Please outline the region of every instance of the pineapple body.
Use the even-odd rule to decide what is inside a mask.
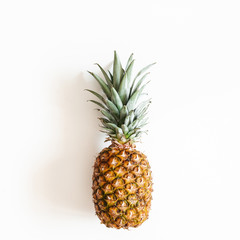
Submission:
[[[93,196],[96,213],[99,218],[107,227],[120,228],[138,227],[140,225],[148,218],[149,212],[151,206],[152,192],[152,180],[150,166],[146,156],[135,148],[135,146],[128,146],[111,144],[108,148],[104,148],[97,157],[94,165],[93,180]]]
[[[142,99],[142,97],[147,95],[145,88],[149,82],[144,81],[150,73],[146,71],[155,63],[148,65],[139,71],[134,78],[132,72],[134,64],[133,54],[131,54],[124,69],[115,50],[114,54],[113,69],[112,73],[103,69],[99,64],[97,64],[101,71],[103,78],[93,72],[89,72],[99,84],[101,88],[101,92],[97,92],[87,89],[95,98],[88,101],[97,105],[97,109],[101,114],[100,120],[101,124],[101,131],[108,136],[106,140],[113,143],[108,147],[103,149],[99,154],[94,165],[93,180],[93,197],[96,213],[100,219],[107,227],[120,228],[138,227],[148,218],[152,196],[152,180],[150,166],[145,155],[136,149],[135,143],[141,139],[141,135],[146,132],[144,128],[148,121],[147,114],[151,99]]]

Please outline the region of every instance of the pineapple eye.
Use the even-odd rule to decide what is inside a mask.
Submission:
[[[103,220],[107,222],[111,220],[110,219],[109,215],[105,212],[101,212],[101,216]]]
[[[134,165],[132,161],[124,161],[124,167],[130,170],[133,169]]]
[[[101,189],[97,189],[96,194],[97,198],[100,199],[103,197],[103,191]]]
[[[146,213],[142,211],[143,212],[140,212],[138,217],[139,219],[139,221],[143,221],[146,217]]]
[[[124,199],[127,195],[127,194],[126,190],[122,189],[118,189],[115,191],[115,195],[116,195],[118,199]]]
[[[118,178],[114,180],[112,184],[115,188],[122,188],[124,186],[124,182],[123,179]]]
[[[109,167],[107,163],[101,163],[99,167],[100,171],[103,173],[109,169]]]
[[[103,189],[105,194],[108,194],[113,192],[113,188],[111,184],[106,184],[101,188]]]
[[[114,217],[116,217],[120,215],[120,210],[116,207],[110,207],[109,210],[110,215]]]
[[[130,205],[135,205],[138,201],[138,200],[135,194],[130,195],[128,197],[128,201]]]
[[[125,211],[128,207],[128,203],[126,201],[120,200],[117,202],[117,206],[121,211]]]
[[[105,177],[108,182],[111,182],[115,177],[115,173],[114,172],[110,170],[111,171],[109,171],[105,173]]]
[[[146,204],[144,200],[142,198],[139,202],[139,207],[143,207],[141,208],[145,207]]]
[[[94,204],[95,209],[97,216],[100,212],[100,207],[96,204]]]
[[[141,161],[141,157],[139,157],[139,154],[135,153],[134,152],[131,156],[131,160],[135,161],[137,163]]]
[[[136,214],[137,214],[135,209],[130,209],[128,210],[126,215],[128,219],[132,219],[136,218]]]
[[[145,170],[143,174],[145,178],[149,179],[151,176],[151,172],[149,170]]]
[[[109,161],[108,162],[111,168],[113,168],[117,166],[121,163],[121,160],[117,157],[110,157]]]
[[[105,201],[104,200],[100,200],[98,203],[98,205],[101,210],[105,210],[107,206]]]
[[[151,208],[151,201],[148,201],[146,204],[146,208],[149,209]]]
[[[119,175],[119,177],[124,175],[126,172],[127,171],[126,168],[122,167],[124,166],[120,166],[116,168],[115,168],[114,172],[115,172],[118,177]]]
[[[142,160],[140,164],[143,169],[146,169],[148,166],[147,162],[144,160]]]
[[[145,188],[151,189],[152,185],[152,183],[148,181],[147,181],[145,186],[147,187]]]
[[[145,200],[148,201],[152,198],[151,193],[152,192],[148,190],[147,192],[146,190],[145,196]]]
[[[108,206],[110,206],[114,205],[117,200],[116,196],[113,194],[109,194],[111,195],[106,195],[106,197],[105,201],[107,202]]]
[[[127,158],[128,156],[127,152],[128,154],[128,152],[124,150],[123,150],[119,152],[118,156],[123,159]]]
[[[125,182],[125,183],[129,183],[134,181],[135,179],[135,178],[134,174],[130,173],[126,173],[123,177],[123,178]]]
[[[93,182],[92,188],[94,192],[99,186],[98,187],[98,183],[95,179]]]
[[[102,161],[106,161],[109,157],[109,153],[106,151],[101,154],[101,159]]]
[[[138,166],[137,166],[133,169],[133,173],[137,176],[140,176],[142,173],[142,171],[140,167]]]
[[[134,183],[130,183],[126,185],[126,188],[129,194],[132,194],[136,192],[137,188],[136,184]]]
[[[100,164],[101,160],[101,158],[99,157],[97,157],[95,162],[95,166],[98,166]]]
[[[99,168],[95,167],[94,169],[94,173],[92,179],[94,180],[96,176],[99,176],[100,174]]]
[[[143,188],[139,188],[137,192],[140,197],[141,197],[145,195],[145,189]]]
[[[116,224],[121,227],[123,227],[125,225],[126,221],[125,222],[124,218],[118,217],[116,220]]]
[[[98,182],[99,186],[103,186],[106,182],[105,178],[103,177],[105,176],[99,176],[98,178]]]
[[[141,187],[145,185],[145,181],[143,177],[138,177],[136,181],[139,187],[140,186]]]

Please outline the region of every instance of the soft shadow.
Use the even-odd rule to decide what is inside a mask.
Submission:
[[[53,208],[59,212],[71,212],[75,214],[87,212],[94,213],[91,191],[92,177],[92,167],[99,148],[98,145],[99,139],[97,117],[98,112],[93,110],[94,106],[86,101],[90,96],[87,91],[84,91],[85,88],[91,88],[91,83],[84,78],[84,74],[81,74],[73,79],[60,79],[56,84],[56,100],[61,113],[62,128],[59,134],[59,148],[53,153],[53,157],[48,157],[44,160],[45,166],[35,172],[33,181],[35,196],[41,201],[41,205],[45,208]]]

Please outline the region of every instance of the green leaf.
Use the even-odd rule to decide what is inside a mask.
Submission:
[[[124,105],[120,111],[120,120],[121,122],[125,119],[128,114],[128,109],[126,105]]]
[[[119,117],[119,111],[115,104],[109,100],[107,99],[106,98],[105,103],[107,106],[110,112],[112,113],[117,117]]]
[[[139,129],[134,129],[130,131],[129,132],[127,135],[128,138],[133,134],[137,132],[138,130]]]
[[[135,116],[138,117],[140,115],[144,108],[149,107],[150,103],[151,103],[151,99],[147,99],[149,100],[144,101],[138,105],[136,109],[135,110]]]
[[[117,130],[117,137],[119,140],[123,140],[124,138],[123,130],[120,128],[115,129]]]
[[[138,131],[136,134],[135,139],[139,139],[142,135],[143,133],[147,134],[147,131]]]
[[[129,139],[133,140],[132,139],[136,140],[136,133],[132,134],[131,137],[130,135],[128,139]]]
[[[129,136],[129,139],[132,139],[137,140],[137,134],[139,133],[136,132],[132,134]]]
[[[133,94],[140,89],[141,89],[141,95],[149,95],[146,93],[142,93],[143,89],[151,82],[149,80],[148,82],[141,86],[139,86],[139,88],[134,91]]]
[[[141,116],[140,115],[137,119],[140,121],[138,122],[144,121],[144,119],[146,119],[147,114],[148,116],[148,112],[146,111],[144,111]]]
[[[134,113],[133,109],[132,111],[128,112],[130,113],[125,117],[124,123],[126,126],[130,125],[133,121],[135,116]]]
[[[103,102],[104,102],[104,98],[99,94],[94,91],[87,89],[84,90],[88,91],[93,94],[97,97]]]
[[[130,119],[130,123],[132,123],[135,117],[134,110],[130,111],[129,115]]]
[[[128,126],[129,130],[131,130],[135,129],[135,128],[137,125],[139,121],[137,118],[136,120],[135,120]]]
[[[106,81],[109,87],[112,87],[112,81],[111,80],[104,69],[97,63],[96,64],[100,69],[102,73],[103,74]]]
[[[101,132],[107,134],[113,133],[115,132],[104,130],[98,130]],[[102,127],[101,125],[100,127],[104,129],[103,125]]]
[[[109,128],[104,126],[99,126],[104,130],[100,130],[100,131],[108,134],[111,133],[111,134],[115,133],[115,131]]]
[[[113,71],[113,85],[116,90],[118,90],[120,83],[123,71],[122,70],[122,66],[119,58],[115,50],[114,52],[114,56]]]
[[[121,127],[123,131],[124,134],[126,135],[127,134],[129,130],[127,126],[124,124],[122,124]]]
[[[116,138],[116,135],[117,134],[109,132],[102,130],[98,130],[101,132],[108,135],[108,136],[112,138]],[[115,137],[113,137],[114,135]]]
[[[133,81],[131,88],[130,94],[132,94],[133,87],[135,84],[136,80],[139,76],[145,72],[152,66],[157,63],[153,63],[151,64],[150,64],[145,67],[139,71]]]
[[[128,80],[128,88],[130,89],[131,84],[132,78],[132,72],[135,60],[134,60],[130,63],[129,67],[128,67],[126,72]],[[130,92],[130,91],[129,89],[129,94]]]
[[[129,110],[133,110],[135,106],[140,94],[139,91],[136,91],[130,98],[127,104],[127,106]]]
[[[108,134],[111,138],[116,139],[117,137],[117,135],[115,134]]]
[[[147,124],[148,126],[148,122],[146,122],[142,124],[137,127],[141,129],[144,128]]]
[[[141,119],[147,114],[147,111],[150,105],[151,104],[148,105],[142,109],[136,117],[136,118]]]
[[[125,118],[124,123],[127,127],[128,126],[130,122],[130,116],[129,115]]]
[[[145,72],[152,66],[155,64],[156,64],[156,62],[151,64],[150,64],[145,67],[138,72],[135,78],[135,79]]]
[[[125,74],[122,79],[120,84],[118,92],[119,92],[119,95],[124,105],[125,103],[126,105],[127,100],[129,95],[128,82],[127,74]]]
[[[138,119],[139,121],[136,127],[141,129],[142,128],[146,125],[148,124],[148,117],[145,116],[147,115],[143,116],[140,120],[140,118]]]
[[[149,118],[145,116],[141,119],[140,120],[140,124],[138,125],[141,125],[147,123]]]
[[[131,93],[133,93],[140,88],[140,87],[142,83],[146,78],[149,73],[150,75],[150,72],[149,72],[145,74],[144,74],[142,78],[137,82],[136,86],[133,86],[132,84],[131,89]]]
[[[116,90],[112,87],[111,90],[111,98],[112,102],[116,105],[119,111],[122,109],[123,105],[122,101],[118,94]]]
[[[133,60],[127,69],[126,72],[121,81],[118,92],[119,92],[119,95],[122,100],[122,101],[125,105],[128,99],[130,90],[129,85],[129,83],[131,79],[131,74],[134,62],[134,60]]]
[[[101,108],[106,109],[106,107],[104,105],[97,101],[93,100],[87,100],[94,103],[101,107]]]
[[[132,53],[129,58],[127,62],[125,70],[126,69],[127,69],[131,62],[132,62],[133,58],[133,55],[135,54]]]
[[[110,122],[117,123],[117,122],[114,116],[107,110],[100,110],[101,113],[108,119],[109,119]]]
[[[116,131],[118,129],[117,125],[116,125],[112,123],[105,123],[106,126],[111,129]]]
[[[112,73],[108,70],[109,75],[112,82],[113,82],[113,77]]]
[[[133,93],[133,94],[130,98],[127,104],[127,106],[129,110],[133,110],[135,107],[140,95],[141,95],[141,94],[143,90],[143,88],[138,89],[136,92]]]
[[[110,122],[110,120],[106,118],[101,117],[97,119],[101,120],[100,121],[105,123]]]
[[[109,99],[111,98],[111,94],[110,90],[107,85],[100,77],[95,74],[91,72],[89,72],[98,82],[101,87],[103,91]]]
[[[123,130],[121,128],[117,127],[116,130],[118,135],[119,134],[123,135]]]

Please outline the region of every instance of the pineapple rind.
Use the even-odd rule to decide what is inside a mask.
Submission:
[[[150,166],[146,157],[144,154],[134,148],[128,147],[129,148],[124,148],[116,146],[110,146],[102,150],[98,156],[94,165],[93,180],[93,196],[96,213],[102,223],[108,227],[119,228],[139,227],[148,217],[151,205],[152,194],[152,179]]]

